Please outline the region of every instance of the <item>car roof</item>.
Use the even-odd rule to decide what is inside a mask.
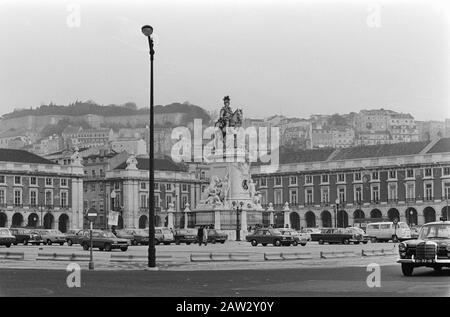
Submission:
[[[450,221],[437,221],[435,222],[430,222],[423,225],[421,226],[428,226],[432,225],[443,224],[450,225]]]

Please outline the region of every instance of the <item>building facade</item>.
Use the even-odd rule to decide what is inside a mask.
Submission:
[[[83,169],[80,159],[75,152],[72,165],[62,166],[31,153],[21,150],[14,150],[0,149],[0,227],[43,227],[49,229],[58,229],[64,232],[68,229],[82,227],[83,223]]]
[[[317,150],[304,151],[296,156],[281,156],[281,164],[277,174],[263,174],[260,166],[252,167],[252,177],[256,182],[266,208],[271,204],[275,214],[274,221],[277,226],[289,226],[297,229],[301,227],[344,227],[376,220],[398,219],[411,225],[418,225],[437,220],[441,216],[448,216],[448,201],[450,197],[450,139],[442,139],[432,142],[418,142],[339,149],[329,152]]]

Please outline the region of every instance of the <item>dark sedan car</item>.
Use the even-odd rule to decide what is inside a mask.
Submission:
[[[149,232],[144,229],[122,229],[116,231],[116,236],[120,238],[128,239],[130,240],[132,245],[148,245],[149,241]]]
[[[401,264],[402,273],[406,276],[412,276],[414,268],[423,266],[432,268],[436,271],[440,271],[444,267],[450,267],[450,221],[442,221],[424,224],[420,229],[418,238],[405,241],[399,244],[399,251],[400,259],[396,262]]]
[[[5,245],[8,249],[15,241],[15,236],[13,235],[12,234],[8,228],[0,228],[0,245]]]
[[[43,242],[42,238],[38,232],[30,230],[31,229],[21,228],[10,228],[10,232],[14,235],[16,240],[15,239],[14,245],[16,245],[20,243],[24,245],[32,244],[35,245],[39,245]]]
[[[181,243],[185,243],[188,245],[197,241],[197,230],[195,229],[176,229],[175,231],[174,229],[174,234],[175,244],[179,245]]]
[[[311,234],[311,241],[318,241],[319,244],[329,243],[330,244],[351,244],[349,243],[359,244],[360,242],[364,242],[364,238],[362,233],[358,233],[352,229],[344,228],[325,228],[319,233],[315,233]]]
[[[261,244],[264,246],[271,244],[275,246],[279,246],[283,245],[290,246],[294,241],[293,236],[289,235],[283,235],[279,230],[275,229],[257,229],[255,232],[246,236],[246,241],[250,242],[252,246],[258,246],[256,245]]]
[[[113,249],[119,249],[122,251],[127,251],[128,247],[131,243],[129,240],[125,239],[117,238],[112,232],[97,230],[93,230],[92,235],[92,240],[93,248],[97,248],[101,251],[105,250],[109,252]],[[89,235],[83,237],[80,242],[84,250],[89,250],[90,246],[90,239]]]
[[[68,246],[71,246],[75,244],[81,244],[80,242],[83,237],[85,236],[89,237],[89,230],[85,229],[70,229],[66,234],[66,239]]]
[[[215,229],[209,229],[207,232],[207,238],[209,243],[214,243],[212,244],[218,243],[222,243],[223,245],[228,238],[228,236],[227,234]]]

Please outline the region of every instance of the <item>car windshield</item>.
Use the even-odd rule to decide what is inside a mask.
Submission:
[[[116,236],[111,232],[103,232],[105,233],[101,233],[102,238],[103,237],[110,238],[116,238]]]
[[[420,231],[419,235],[419,239],[450,239],[450,224],[437,224],[433,225],[423,226]]]
[[[399,227],[403,229],[407,229],[408,227],[409,226],[405,223],[399,223]]]
[[[162,233],[165,234],[171,234],[172,233],[171,230],[167,229],[162,229]]]
[[[63,233],[58,230],[50,230],[50,233],[53,234],[58,234],[58,235]]]
[[[281,235],[282,234],[279,230],[275,229],[271,229],[273,230],[270,230],[270,233],[273,235]]]
[[[148,235],[149,233],[149,232],[143,229],[139,229],[141,230],[134,230],[134,234],[139,235]]]

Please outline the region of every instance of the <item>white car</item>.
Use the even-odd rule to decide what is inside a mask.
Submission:
[[[304,237],[307,241],[311,241],[311,234],[314,233],[319,233],[322,231],[318,228],[302,228],[304,229],[300,230],[300,235]]]
[[[376,223],[369,223],[366,228],[366,233],[370,238],[372,242],[383,241],[388,241],[392,240],[394,242],[407,240],[411,239],[411,233],[410,229],[406,223],[402,222],[398,222],[396,227],[393,222],[378,222]]]

